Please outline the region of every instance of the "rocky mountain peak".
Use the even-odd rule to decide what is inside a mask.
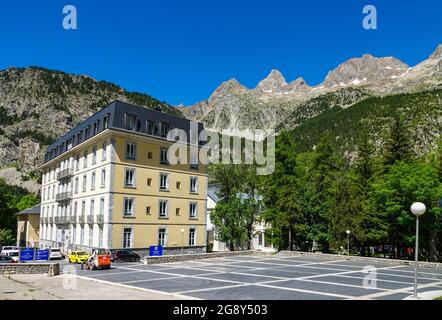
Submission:
[[[437,59],[441,59],[442,57],[442,44],[439,44],[435,51],[430,55],[429,59],[433,59],[433,60]]]
[[[323,84],[327,87],[357,85],[361,83],[366,83],[379,81],[387,79],[391,79],[402,75],[407,72],[409,66],[398,59],[391,57],[378,58],[369,54],[365,54],[360,58],[353,58],[343,63],[333,70],[329,72]]]
[[[268,93],[281,92],[284,85],[286,85],[286,81],[284,77],[279,70],[275,69],[273,69],[268,75],[267,77],[259,82],[255,89],[261,91],[265,93]]]
[[[295,80],[289,83],[288,86],[292,91],[305,90],[307,90],[311,88],[302,77],[300,77]]]

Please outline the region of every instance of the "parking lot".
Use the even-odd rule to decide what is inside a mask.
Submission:
[[[76,276],[121,286],[128,286],[151,291],[171,294],[176,297],[200,299],[217,299],[224,300],[235,299],[264,300],[299,299],[303,300],[336,299],[384,299],[399,300],[410,296],[413,291],[414,270],[412,266],[369,264],[376,268],[370,272],[364,271],[368,263],[343,259],[330,260],[322,258],[302,256],[237,256],[163,264],[145,265],[141,263],[129,263],[113,264],[112,269],[90,271],[77,269]],[[419,291],[442,290],[442,270],[434,268],[420,268]]]

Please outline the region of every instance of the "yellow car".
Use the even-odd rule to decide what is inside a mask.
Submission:
[[[69,259],[69,263],[85,263],[87,260],[89,256],[90,255],[86,252],[80,251],[72,251],[68,258]]]

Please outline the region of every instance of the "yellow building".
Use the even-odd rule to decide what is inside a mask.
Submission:
[[[92,116],[60,138],[48,148],[42,169],[41,230],[41,247],[59,247],[65,252],[75,249],[91,250],[95,248],[118,249],[131,249],[145,256],[150,246],[162,245],[164,254],[199,252],[206,251],[206,211],[207,167],[198,162],[197,153],[201,146],[200,141],[192,148],[190,137],[199,135],[203,127],[201,123],[192,123],[188,120],[158,111],[115,101]],[[181,129],[186,135],[183,145],[186,154],[179,154],[179,162],[173,165],[167,150],[176,142],[166,138],[171,129]]]
[[[40,205],[36,205],[36,206],[26,209],[16,214],[17,220],[17,246],[24,247],[39,247],[39,226]]]

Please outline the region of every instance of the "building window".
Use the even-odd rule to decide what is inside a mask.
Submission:
[[[152,159],[153,157],[153,156],[152,152],[148,152],[148,159]]]
[[[176,183],[176,187],[179,191],[181,188],[181,183],[182,182],[178,181]]]
[[[106,179],[106,169],[102,169],[101,172],[101,186],[102,188],[105,187]]]
[[[104,115],[103,122],[103,129],[109,128],[108,127],[108,119],[109,119],[107,115],[105,117]]]
[[[87,140],[89,138],[90,126],[88,126],[85,130],[85,138],[83,139]]]
[[[99,248],[102,248],[103,246],[103,228],[101,227],[99,227]]]
[[[198,169],[198,158],[197,154],[191,154],[190,164],[190,168],[193,169]]]
[[[160,190],[168,190],[169,188],[169,174],[165,173],[160,173]]]
[[[132,198],[124,198],[124,216],[133,216],[134,214],[134,199]]]
[[[163,247],[166,246],[167,242],[166,235],[167,237],[167,232],[166,228],[159,228],[158,231],[158,245]]]
[[[79,169],[79,157],[78,153],[75,157],[75,170],[78,171]]]
[[[147,178],[147,186],[152,186],[152,179],[151,178]]]
[[[80,228],[80,244],[83,245],[84,243],[84,228],[82,225]]]
[[[85,175],[83,175],[83,181],[82,192],[86,192],[87,178],[87,176]]]
[[[92,247],[93,243],[93,228],[91,224],[89,227],[89,247]]]
[[[96,174],[97,173],[93,172],[91,174],[91,190],[94,190],[95,188]]]
[[[72,148],[73,144],[73,139],[69,139],[67,142],[67,150],[70,150]]]
[[[81,215],[84,216],[85,214],[86,201],[84,199],[82,202],[81,213]]]
[[[135,128],[136,117],[133,115],[126,114],[126,129],[129,130],[134,130]]]
[[[195,239],[196,241],[196,229],[194,228],[190,228],[189,231],[189,246],[194,246],[196,242]]]
[[[180,216],[181,212],[180,208],[176,208],[176,216]]]
[[[75,178],[74,187],[74,193],[77,194],[78,192],[79,178],[77,177]]]
[[[161,122],[160,125],[160,129],[161,137],[167,137],[169,130],[169,124]]]
[[[160,200],[159,203],[159,217],[164,218],[166,218],[168,215],[168,201],[166,200]]]
[[[84,151],[83,160],[83,168],[87,168],[87,161],[88,151],[86,151],[88,150]]]
[[[151,121],[147,121],[147,133],[150,135],[157,135],[157,128],[155,122]]]
[[[97,148],[95,145],[92,149],[92,165],[96,164],[97,152]]]
[[[125,171],[125,186],[128,187],[135,187],[135,169],[131,168],[126,168]]]
[[[96,122],[95,124],[94,122],[93,129],[93,135],[97,134],[98,130],[98,122]]]
[[[93,199],[91,199],[90,204],[90,213],[88,213],[92,216],[94,215],[95,209],[95,200]]]
[[[77,208],[78,206],[76,200],[74,203],[73,216],[76,216],[77,214]]]
[[[163,164],[168,164],[168,153],[167,149],[163,148],[161,148],[160,151],[160,163]]]
[[[100,207],[99,212],[100,216],[103,216],[104,214],[104,208],[105,200],[104,198],[100,198]]]
[[[196,177],[190,177],[190,192],[193,193],[197,193],[198,191],[198,178]]]
[[[146,214],[150,215],[151,213],[151,208],[152,207],[148,206],[146,208]]]
[[[197,203],[193,202],[191,202],[189,206],[189,216],[191,219],[195,219],[197,216]]]
[[[106,161],[107,151],[107,144],[105,141],[102,145],[102,161]]]
[[[124,228],[123,231],[123,248],[131,248],[132,246],[132,241],[133,235],[132,237],[133,229],[131,228]]]
[[[126,145],[125,158],[131,160],[135,160],[136,156],[136,146],[135,144],[131,142],[127,142]]]

